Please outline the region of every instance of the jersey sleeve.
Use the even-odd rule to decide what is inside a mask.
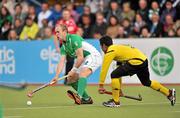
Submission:
[[[60,51],[61,55],[66,55],[65,48],[65,46],[63,44],[62,47],[61,46]]]
[[[99,84],[104,84],[104,82],[106,78],[107,72],[109,68],[109,67],[116,55],[116,51],[112,48],[110,48],[104,56],[103,62],[100,74],[100,77]]]
[[[83,41],[82,37],[81,37],[77,35],[75,36],[73,36],[73,40],[74,38],[73,42],[73,46],[76,51],[77,49],[82,47],[82,41]]]

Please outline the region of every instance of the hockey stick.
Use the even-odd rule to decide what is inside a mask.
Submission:
[[[141,101],[142,101],[142,98],[140,94],[138,94],[138,97],[126,95],[122,95],[122,96],[120,94],[120,97],[123,97],[134,100]],[[103,93],[110,95],[112,95],[112,92],[108,91],[106,91]]]
[[[53,82],[49,82],[35,89],[27,94],[28,97],[32,97],[34,93],[35,93],[41,90],[42,89],[54,84],[55,82],[54,80]],[[64,76],[60,78],[57,79],[57,81],[59,81],[65,79],[67,76],[68,75]]]

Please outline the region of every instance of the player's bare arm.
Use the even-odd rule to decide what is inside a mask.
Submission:
[[[77,72],[78,68],[80,67],[84,60],[83,51],[83,49],[81,48],[79,48],[76,50],[77,60],[74,66],[70,72],[69,71],[68,76],[73,78]]]
[[[84,61],[83,50],[82,48],[79,48],[76,50],[77,60],[75,64],[75,67],[77,68],[81,67],[80,66],[83,62]]]
[[[60,73],[61,73],[64,66],[65,61],[66,57],[65,55],[62,55],[60,60],[57,66],[56,74],[52,81],[57,81],[57,80],[59,77]]]
[[[56,50],[56,52],[60,53],[60,50],[58,38],[57,36],[54,36],[54,42]]]

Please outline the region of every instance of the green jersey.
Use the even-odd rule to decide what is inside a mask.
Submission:
[[[86,56],[90,55],[90,51],[86,50],[83,45],[84,39],[81,37],[75,34],[67,34],[66,38],[66,42],[63,42],[61,49],[61,55],[67,55],[72,57],[77,58],[76,54],[76,50],[79,48],[83,48],[83,54],[85,58]]]

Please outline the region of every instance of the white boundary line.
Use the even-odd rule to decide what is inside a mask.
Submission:
[[[71,108],[69,107],[88,107],[86,106],[90,107],[103,106],[101,105],[66,105],[68,106],[62,105],[63,106],[58,105],[60,106],[47,106],[33,107],[29,106],[25,107],[22,107],[8,108],[3,109],[8,111],[13,110],[25,110],[36,109],[34,110],[43,109],[54,109],[67,107]],[[151,102],[153,103],[143,103],[129,104],[122,104],[122,106],[136,106],[151,105],[161,105],[166,104],[170,106],[171,107],[172,107],[169,102],[163,102],[155,103]],[[180,104],[180,102],[176,102],[175,106],[179,106]],[[180,111],[172,111],[175,112],[180,112]]]

